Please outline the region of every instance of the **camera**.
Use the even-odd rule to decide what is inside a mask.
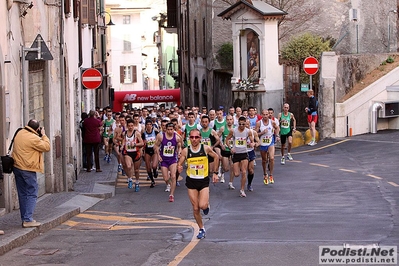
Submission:
[[[42,132],[41,134],[42,128],[43,127],[39,127],[37,130],[37,132],[40,138],[41,136],[42,138]]]

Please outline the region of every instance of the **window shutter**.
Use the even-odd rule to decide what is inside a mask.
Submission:
[[[88,24],[94,26],[96,25],[96,0],[88,0]]]
[[[79,18],[80,16],[80,0],[73,0],[73,16],[75,20]]]
[[[69,0],[64,0],[64,13],[66,14],[70,14],[71,12],[71,1]]]
[[[132,66],[132,81],[133,83],[137,83],[137,66],[133,65],[135,66]]]
[[[177,23],[178,7],[178,1],[174,0],[167,0],[167,26],[170,27],[177,27]]]
[[[90,0],[81,0],[81,23],[84,24],[88,24],[88,1]]]
[[[120,66],[120,83],[123,84],[124,82],[124,66]]]

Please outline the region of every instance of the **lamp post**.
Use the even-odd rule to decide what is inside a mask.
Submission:
[[[397,13],[397,10],[393,9],[391,10],[390,9],[387,16],[388,26],[388,52],[390,52],[391,33],[390,20],[390,15],[391,11],[392,13]]]
[[[103,15],[105,19],[105,15],[103,14],[108,14],[110,18],[109,22],[105,25],[108,26],[112,26],[116,25],[112,22],[112,19],[111,14],[106,11],[102,11],[98,14],[101,15]]]

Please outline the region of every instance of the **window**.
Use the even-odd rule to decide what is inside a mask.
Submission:
[[[124,15],[123,18],[123,24],[130,24],[130,15]]]
[[[126,34],[125,36],[124,34],[123,47],[123,51],[128,52],[126,51],[131,51],[131,46],[130,35]]]
[[[124,84],[127,83],[137,83],[137,66],[133,65],[129,65],[131,66],[120,66],[120,83]]]
[[[82,24],[86,24],[93,25],[93,27],[96,23],[96,1],[94,0],[81,0],[81,19]]]

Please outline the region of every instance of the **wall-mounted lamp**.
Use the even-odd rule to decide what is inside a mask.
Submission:
[[[110,18],[109,22],[105,25],[107,26],[112,26],[116,25],[112,22],[112,18],[110,14],[111,13],[109,13],[106,11],[102,11],[98,14],[101,15],[103,15],[105,18],[105,14],[108,14]]]
[[[154,21],[158,21],[159,27],[161,27],[166,28],[167,26],[166,27],[167,19],[167,15],[164,13],[159,13],[159,15],[155,16],[154,15],[151,19]]]
[[[29,3],[28,5],[28,3],[24,4],[23,8],[21,10],[21,15],[19,16],[24,17],[27,15],[27,11],[28,9],[32,9],[33,5],[33,2]]]

